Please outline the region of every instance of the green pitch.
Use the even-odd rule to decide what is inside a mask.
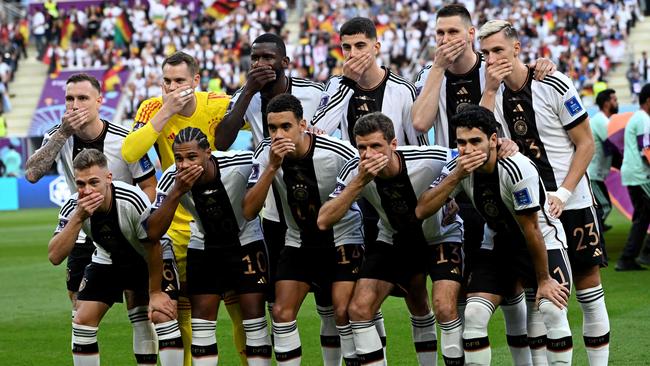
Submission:
[[[65,287],[65,265],[54,267],[47,261],[47,243],[56,224],[56,209],[41,210],[25,210],[17,212],[0,212],[0,306],[0,363],[4,365],[70,365],[70,306]],[[647,331],[650,321],[648,314],[650,271],[621,273],[615,272],[613,266],[602,271],[611,326],[610,365],[647,365]],[[124,306],[117,303],[104,320],[98,333],[103,365],[135,365],[131,349],[131,330]],[[385,317],[388,336],[388,360],[390,365],[417,365],[411,339],[408,313],[401,299],[390,298],[382,308]],[[321,365],[319,341],[319,320],[311,295],[300,312],[298,321],[303,347],[303,365]],[[501,311],[497,311],[491,322],[490,331],[494,365],[511,364],[511,359],[507,348]],[[614,263],[624,245],[630,223],[614,211],[607,222],[615,227],[605,234],[610,257]],[[221,365],[238,365],[238,360],[233,352],[230,321],[225,311],[220,311],[217,329]],[[586,355],[581,337],[581,312],[573,293],[569,309],[574,341],[574,365],[587,365]]]

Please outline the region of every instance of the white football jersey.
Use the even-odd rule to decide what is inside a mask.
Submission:
[[[482,249],[492,250],[494,246],[494,239],[496,235],[507,238],[501,240],[522,248],[526,248],[526,241],[515,217],[518,213],[538,212],[538,224],[546,245],[547,250],[566,248],[566,239],[564,230],[560,221],[549,214],[544,185],[534,163],[520,152],[511,157],[497,160],[495,172],[489,174],[476,171],[462,180],[452,193],[452,197],[463,191],[468,196],[477,210],[486,221]],[[447,176],[455,168],[457,160],[455,159],[446,165],[440,178],[434,185]]]
[[[181,197],[180,203],[192,216],[194,221],[190,222],[191,238],[188,248],[203,250],[211,229],[207,225],[218,226],[219,233],[225,233],[219,239],[225,239],[225,234],[231,233],[238,236],[239,245],[245,245],[263,239],[259,218],[248,221],[243,217],[242,204],[246,191],[247,181],[251,173],[253,152],[247,151],[234,151],[222,152],[214,151],[212,156],[219,170],[219,179],[222,184],[210,185],[203,187],[195,187]],[[156,199],[151,208],[152,211],[158,209],[174,186],[176,173],[176,166],[172,165],[163,174],[158,184]],[[217,211],[220,217],[213,217],[204,219],[197,208],[197,200],[203,200],[205,196],[213,195],[218,189],[225,190],[228,202],[207,202],[212,208],[219,207]]]
[[[478,105],[485,87],[485,73],[486,63],[482,61],[482,57],[478,54],[476,63],[468,73],[461,75],[454,74],[447,70],[441,84],[438,103],[438,113],[433,123],[435,144],[441,146],[456,148],[456,133],[455,126],[450,125],[450,118],[455,115],[460,107],[467,104]],[[416,78],[415,85],[418,97],[425,85],[432,66],[427,64],[418,74]]]
[[[309,134],[311,143],[308,154],[304,158],[298,159],[285,158],[281,168],[275,173],[274,182],[278,188],[283,212],[288,229],[286,235],[285,245],[295,247],[319,247],[349,244],[363,244],[362,219],[360,210],[355,202],[345,215],[332,229],[323,231],[318,229],[317,224],[318,212],[323,203],[327,201],[330,193],[334,190],[337,184],[337,174],[343,167],[345,163],[357,156],[357,151],[349,143],[330,136]],[[248,181],[249,186],[254,185],[269,164],[270,138],[266,138],[256,149],[253,159],[253,170]]]
[[[364,186],[361,195],[369,201],[377,211],[380,217],[378,225],[379,229],[378,240],[392,245],[395,239],[410,243],[423,238],[428,244],[451,243],[462,243],[463,237],[462,219],[457,215],[453,223],[443,226],[442,221],[444,214],[442,209],[432,216],[423,221],[415,219],[415,208],[419,197],[440,175],[444,167],[451,159],[451,151],[447,148],[436,146],[424,146],[420,147],[407,146],[396,148],[401,164],[401,172],[396,176],[388,179],[376,178]],[[329,196],[333,198],[337,197],[358,174],[359,158],[354,158],[345,165],[339,174],[337,187]]]
[[[327,101],[327,97],[324,91],[324,84],[301,78],[288,77],[289,83],[288,93],[296,97],[301,103],[303,110],[303,117],[306,121],[310,122],[319,106]],[[249,125],[253,136],[253,142],[256,147],[264,138],[269,136],[268,127],[266,119],[266,108],[269,101],[262,98],[259,92],[253,96],[245,113],[244,118],[245,122]],[[264,204],[263,218],[276,222],[280,221],[275,198],[271,189]],[[232,97],[227,113],[229,113],[240,96],[242,91],[240,88]]]
[[[505,134],[519,145],[520,151],[535,163],[546,188],[550,192],[556,191],[565,179],[574,156],[575,146],[566,132],[589,118],[579,95],[570,79],[562,73],[556,72],[540,81],[533,79],[533,69],[529,69],[528,78],[523,87],[516,91],[511,90],[503,84],[496,95],[495,116],[502,125]],[[566,204],[565,209],[579,209],[592,206],[594,202],[589,183],[585,173]]]
[[[366,114],[373,112],[381,112],[390,118],[394,125],[395,135],[400,146],[409,145],[423,146],[428,144],[428,138],[426,134],[417,132],[413,126],[411,114],[411,108],[416,96],[415,88],[412,83],[386,69],[386,75],[382,82],[375,88],[371,90],[365,90],[355,84],[351,85],[341,76],[333,76],[329,81],[326,87],[326,91],[328,95],[328,101],[321,106],[311,122],[313,126],[323,130],[330,135],[340,128],[342,138],[355,146],[353,128],[357,119]]]

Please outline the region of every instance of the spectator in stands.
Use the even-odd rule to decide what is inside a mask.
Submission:
[[[7,177],[20,177],[23,175],[22,170],[22,158],[20,154],[16,149],[16,147],[11,143],[3,155],[2,159],[4,162],[6,168],[5,175]]]
[[[40,10],[37,10],[32,17],[31,25],[32,33],[34,37],[39,61],[43,57],[45,49],[46,41],[46,31],[47,25],[44,13]]]

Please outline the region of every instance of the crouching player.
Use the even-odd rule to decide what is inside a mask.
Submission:
[[[85,149],[76,156],[73,163],[77,191],[61,209],[57,228],[49,246],[70,247],[74,246],[79,233],[82,229],[90,236],[97,247],[90,263],[86,268],[79,288],[77,312],[73,320],[72,349],[74,365],[82,366],[99,365],[99,349],[97,341],[97,332],[101,320],[113,303],[122,301],[122,292],[128,289],[134,292],[126,300],[129,313],[136,308],[149,306],[149,315],[155,323],[175,323],[178,282],[171,247],[162,248],[159,240],[149,240],[143,224],[149,214],[149,199],[140,189],[125,183],[112,180],[112,173],[108,170],[106,155],[94,149]],[[134,327],[134,347],[137,365],[155,365],[157,361],[157,347],[153,328],[147,317],[141,319],[131,319],[138,327]]]
[[[550,364],[571,364],[572,338],[566,314],[566,308],[571,286],[571,273],[566,254],[566,237],[560,221],[549,214],[545,188],[534,164],[519,152],[508,158],[497,160],[497,123],[492,112],[482,107],[470,106],[453,117],[460,155],[449,163],[431,189],[420,197],[416,211],[418,218],[426,218],[440,209],[449,197],[464,191],[486,222],[483,243],[474,260],[467,286],[467,299],[463,337],[466,364],[477,365],[490,365],[491,354],[487,331],[490,317],[505,296],[511,295],[517,281],[522,281],[525,288],[532,288],[536,293],[537,309],[528,314],[528,326],[537,321],[543,322],[548,332],[547,358]]]
[[[191,234],[187,257],[187,283],[192,312],[192,358],[194,366],[217,365],[218,351],[215,332],[218,307],[225,293],[233,290],[238,293],[243,317],[243,325],[246,335],[246,353],[249,365],[270,365],[271,355],[271,343],[265,316],[264,298],[268,283],[268,260],[259,218],[247,221],[242,214],[242,201],[246,192],[246,185],[252,170],[252,151],[212,152],[207,136],[198,128],[188,127],[181,130],[174,139],[173,148],[175,164],[164,172],[158,184],[157,194],[147,226],[151,238],[161,237],[169,227],[179,204],[192,215]]]

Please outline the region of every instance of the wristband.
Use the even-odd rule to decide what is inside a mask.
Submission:
[[[566,203],[571,196],[572,192],[565,188],[560,186],[557,190],[556,192],[551,192],[551,194],[552,194],[562,201],[563,204],[567,204]]]

